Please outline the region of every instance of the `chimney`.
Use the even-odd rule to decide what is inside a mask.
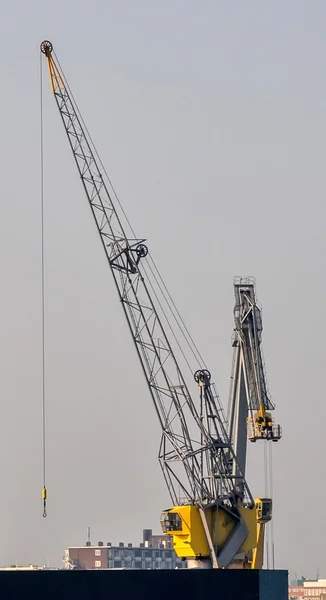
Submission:
[[[91,546],[91,528],[89,527],[87,527],[87,537],[86,546]]]
[[[143,532],[143,543],[147,543],[145,542],[151,543],[152,541],[152,530],[150,529],[144,529]]]

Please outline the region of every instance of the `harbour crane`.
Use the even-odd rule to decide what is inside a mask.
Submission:
[[[160,424],[162,434],[159,452],[159,460],[173,506],[162,512],[161,521],[163,532],[173,536],[174,547],[178,556],[187,560],[189,568],[230,568],[234,566],[255,567],[254,553],[257,548],[257,525],[264,500],[254,500],[244,475],[228,431],[228,427],[219,398],[209,372],[205,365],[194,372],[191,386],[180,366],[180,361],[168,338],[160,304],[156,302],[147,273],[148,249],[143,238],[137,238],[133,232],[128,236],[123,221],[123,210],[119,212],[102,164],[54,52],[52,43],[46,40],[41,43],[41,51],[46,57],[52,90],[78,171],[115,284],[120,301]],[[194,380],[198,387],[198,398],[193,393]]]

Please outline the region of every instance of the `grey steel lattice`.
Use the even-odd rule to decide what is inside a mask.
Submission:
[[[52,56],[52,44],[46,41],[41,44],[41,50],[47,58],[54,95],[77,167],[114,279],[119,296],[153,401],[162,431],[159,459],[173,504],[178,505],[181,495],[185,502],[201,505],[223,504],[237,515],[238,487],[235,480],[240,479],[248,504],[253,505],[253,499],[239,468],[234,476],[229,467],[230,457],[237,462],[228,437],[219,400],[211,384],[209,371],[197,371],[195,378],[200,387],[200,402],[194,402],[164,329],[161,319],[150,295],[142,262],[146,257],[148,251],[143,239],[131,239],[127,237],[96,158],[92,143],[80,117],[78,109],[63,76]]]
[[[265,369],[261,344],[263,327],[262,324],[261,307],[256,299],[254,278],[235,278],[234,283],[235,302],[234,315],[236,330],[236,334],[243,347],[243,352],[248,380],[250,400],[250,410],[255,411],[259,410],[259,406],[263,405],[266,410],[274,410],[274,405],[271,400],[268,390]]]

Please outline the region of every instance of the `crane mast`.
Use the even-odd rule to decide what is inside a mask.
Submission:
[[[275,442],[281,438],[282,432],[279,424],[274,423],[271,413],[275,408],[268,391],[262,348],[262,333],[263,329],[261,308],[256,298],[255,283],[254,278],[245,278],[237,277],[234,282],[234,289],[235,299],[234,314],[235,328],[232,343],[234,350],[228,417],[228,436],[233,440],[233,444],[242,473],[245,473],[246,453],[247,438],[253,442],[260,440],[271,440]]]
[[[255,442],[259,440],[271,441],[275,442],[281,440],[282,432],[280,425],[275,423],[271,415],[275,407],[270,397],[268,390],[262,350],[262,333],[263,329],[261,308],[256,297],[255,282],[254,278],[245,278],[237,277],[234,281],[234,290],[235,298],[234,315],[235,327],[232,340],[234,350],[228,413],[228,434],[232,442],[235,454],[237,458],[237,463],[231,460],[232,473],[236,477],[239,468],[244,476],[246,471],[247,441]],[[272,499],[266,498],[255,499],[257,514],[257,547],[254,552],[253,565],[260,568],[263,562],[264,530],[266,523],[272,519]],[[238,479],[238,486],[242,485]]]
[[[127,235],[110,193],[108,184],[102,173],[103,168],[62,71],[50,41],[42,41],[41,52],[46,56],[52,90],[75,161],[114,280],[119,297],[147,383],[162,430],[159,459],[173,505],[171,510],[163,511],[161,522],[164,531],[179,533],[182,547],[178,555],[187,558],[205,556],[213,566],[227,566],[249,537],[248,523],[252,518],[244,518],[245,510],[253,512],[254,502],[232,446],[218,396],[212,383],[209,371],[204,367],[194,373],[194,378],[199,387],[199,400],[194,400],[165,331],[162,320],[154,303],[147,284],[145,267],[148,249],[143,240]],[[191,512],[189,523],[197,523],[186,536],[182,530],[185,522],[183,509]],[[237,465],[236,476],[230,471],[230,460]],[[215,523],[220,522],[220,531],[216,532]],[[201,545],[193,542],[195,538],[200,539]],[[180,495],[184,498],[181,504]],[[226,524],[225,515],[229,518]]]

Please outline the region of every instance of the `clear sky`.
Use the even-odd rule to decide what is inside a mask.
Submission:
[[[325,136],[326,132],[325,41],[326,4],[321,0],[254,1],[184,0],[58,0],[54,2],[2,0],[0,8],[1,113],[1,185],[0,252],[1,298],[0,390],[2,401],[0,446],[1,466],[1,527],[0,564],[33,562],[59,564],[66,546],[85,543],[87,526],[91,526],[93,541],[139,542],[143,526],[159,532],[159,515],[169,502],[157,460],[159,432],[155,414],[76,171],[48,83],[44,81],[46,270],[47,449],[48,519],[42,517],[40,248],[40,163],[39,159],[40,77],[39,43],[51,39],[103,160],[138,235],[145,236],[161,272],[211,370],[223,400],[227,402],[232,353],[230,341],[233,325],[233,276],[255,275],[264,318],[264,347],[269,385],[285,437],[274,449],[274,515],[276,566],[311,575],[326,574],[325,543],[325,429],[323,311],[326,303],[325,254]],[[264,493],[261,452],[257,445],[250,453],[249,475],[254,495]]]

